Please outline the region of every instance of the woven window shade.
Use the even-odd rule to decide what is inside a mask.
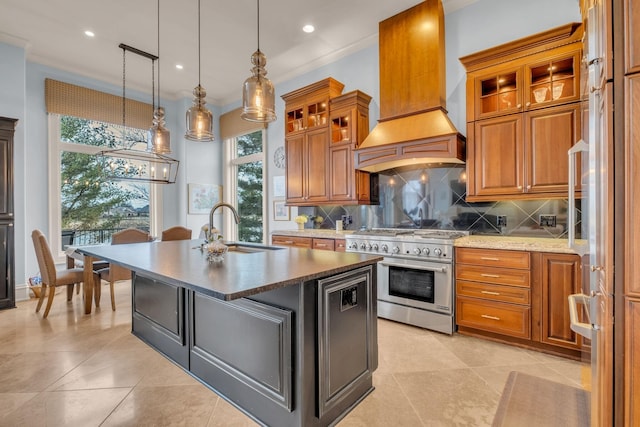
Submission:
[[[122,125],[123,124],[122,97],[79,86],[50,79],[45,79],[45,96],[47,112]],[[152,125],[153,113],[153,105],[126,98],[126,126],[141,129],[147,129]]]
[[[267,128],[267,123],[251,122],[241,118],[242,109],[238,108],[221,115],[220,120],[220,129],[221,139],[224,140],[243,135],[255,132],[256,131]]]

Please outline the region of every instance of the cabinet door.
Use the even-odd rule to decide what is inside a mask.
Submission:
[[[484,75],[475,79],[475,120],[479,119],[518,112],[522,110],[521,69],[519,68],[498,71]]]
[[[476,196],[510,194],[522,192],[523,167],[522,118],[521,113],[508,116],[478,121],[475,125],[475,138],[473,151],[474,155],[474,176],[467,179],[472,179]]]
[[[0,221],[0,309],[15,307],[15,288],[13,272],[14,268],[13,248],[14,230],[13,223],[6,221]]]
[[[353,167],[353,158],[350,144],[343,144],[330,149],[330,163],[331,167],[330,184],[330,197],[332,201],[348,201],[353,200],[354,196],[353,191],[354,188],[353,183],[355,173]]]
[[[12,142],[12,131],[0,130],[0,218],[8,219],[12,219],[13,215],[13,173]]]
[[[298,134],[287,137],[285,142],[286,160],[286,194],[287,202],[300,202],[304,201],[305,189],[304,179],[305,161],[305,153],[304,146],[305,138],[304,134]]]
[[[581,137],[581,114],[579,102],[562,106],[552,107],[526,113],[525,136],[525,149],[524,156],[526,160],[525,173],[525,193],[561,193],[566,195],[568,188],[568,167],[567,152]],[[581,177],[579,169],[576,176]]]
[[[544,253],[542,257],[541,273],[542,295],[542,309],[541,342],[574,349],[581,349],[582,342],[581,337],[570,329],[570,324],[568,298],[569,295],[581,292],[581,264],[579,256],[570,254]]]
[[[581,50],[576,50],[569,53],[544,60],[527,66],[525,74],[525,84],[526,90],[524,95],[525,109],[532,109],[546,107],[556,104],[579,101],[580,97],[580,66]]]
[[[329,171],[328,158],[329,154],[328,145],[328,131],[326,127],[312,131],[308,131],[306,135],[306,140],[307,150],[306,156],[307,173],[306,182],[307,188],[305,202],[319,202],[328,200],[328,175]]]

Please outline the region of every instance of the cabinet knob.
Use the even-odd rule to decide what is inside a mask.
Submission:
[[[602,271],[604,267],[600,266],[593,265],[590,267],[592,272],[598,271]]]
[[[522,190],[522,186],[520,185],[518,185],[517,188],[518,190]]]
[[[525,104],[528,108],[531,104],[531,102],[528,102]]]
[[[522,104],[517,104],[517,108],[522,108]]]
[[[527,185],[527,190],[530,190],[531,189],[531,185]]]

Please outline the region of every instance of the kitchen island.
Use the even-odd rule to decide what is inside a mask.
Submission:
[[[210,263],[199,247],[200,241],[191,240],[77,248],[89,262],[97,257],[132,269],[132,332],[259,423],[271,426],[332,426],[373,390],[372,375],[378,365],[376,317],[376,263],[380,257],[357,254],[245,244],[232,244],[223,262]]]

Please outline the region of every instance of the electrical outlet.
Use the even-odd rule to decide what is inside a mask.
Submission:
[[[497,218],[497,226],[500,227],[506,227],[507,225],[507,216],[505,215],[498,215]]]
[[[540,215],[539,218],[539,225],[542,227],[556,227],[556,223],[557,223],[556,219],[556,215]]]

